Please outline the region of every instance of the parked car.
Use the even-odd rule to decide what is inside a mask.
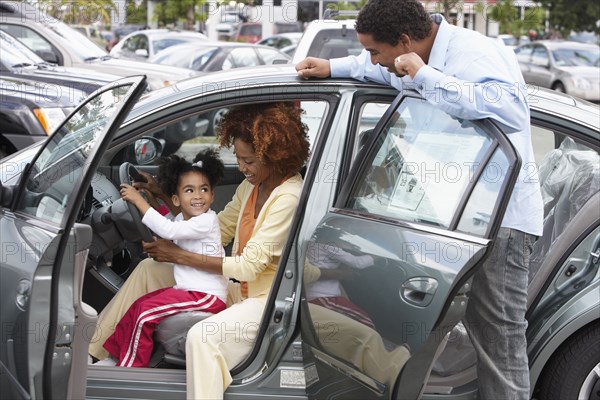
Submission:
[[[570,41],[537,41],[515,48],[520,67],[526,83],[540,87],[548,88],[594,102],[600,102],[600,46],[593,44],[589,44]]]
[[[65,113],[73,109],[87,95],[110,82],[121,78],[114,75],[95,73],[81,69],[59,67],[44,61],[20,42],[3,31],[0,31],[0,75],[3,80],[3,85],[0,115],[0,158],[19,150],[50,134],[65,117]],[[28,100],[17,106],[21,98],[20,93]],[[58,98],[57,104],[52,105],[51,99]]]
[[[262,37],[262,23],[258,22],[245,22],[239,24],[236,31],[235,37],[235,41],[240,42],[251,43],[255,43],[259,41]]]
[[[75,25],[69,25],[81,33],[96,44],[102,49],[105,49],[107,42],[106,37],[102,35],[102,32],[98,28],[91,25],[73,24]]]
[[[217,24],[216,29],[218,36],[219,40],[227,40],[232,39],[235,35],[238,26],[241,22],[245,22],[245,18],[242,17],[238,11],[224,11],[220,16],[219,22]]]
[[[63,121],[88,94],[72,86],[67,86],[35,80],[25,74],[14,76],[2,73],[0,77],[0,159],[1,159],[36,142],[46,140]]]
[[[350,55],[358,55],[364,48],[358,40],[354,27],[355,19],[335,20],[326,19],[312,21],[307,27],[294,52],[292,63],[296,64],[309,56],[328,59],[343,57]]]
[[[521,36],[517,39],[514,35],[508,34],[501,34],[496,37],[496,40],[503,44],[504,45],[512,49],[514,49],[516,46],[525,44],[530,42],[530,38],[526,36]]]
[[[134,32],[122,38],[110,51],[110,55],[116,58],[142,61],[146,61],[161,51],[174,45],[191,42],[200,41],[200,42],[208,40],[207,36],[198,32],[163,29],[148,29]]]
[[[279,62],[288,63],[292,58],[273,47],[261,46],[247,43],[231,42],[216,42],[201,42],[187,43],[173,46],[161,52],[148,61],[150,62],[190,69],[201,72],[208,72],[233,69],[243,67],[271,64],[276,60]]]
[[[302,109],[311,144],[311,157],[306,167],[303,192],[267,303],[252,353],[231,371],[233,379],[224,398],[456,399],[477,398],[476,369],[467,337],[455,332],[466,309],[472,275],[478,270],[492,245],[521,162],[499,126],[487,120],[468,121],[455,119],[409,90],[400,95],[391,87],[345,79],[303,80],[290,65],[209,73],[142,96],[144,78],[125,78],[82,104],[49,140],[0,160],[0,282],[2,338],[0,350],[2,397],[149,399],[167,393],[170,399],[185,399],[185,354],[181,353],[183,336],[169,335],[175,345],[157,344],[151,368],[128,368],[87,365],[87,349],[94,330],[97,311],[104,307],[142,256],[136,225],[119,195],[119,183],[128,182],[136,169],[155,174],[157,158],[165,154],[161,135],[170,127],[182,146],[173,151],[188,159],[207,146],[217,146],[216,138],[203,138],[207,124],[203,117],[217,109],[260,102],[291,101]],[[600,248],[599,137],[598,106],[555,92],[540,90],[529,95],[534,151],[546,202],[544,234],[533,246],[527,332],[531,387],[536,399],[588,398],[599,382],[600,278],[597,255]],[[375,329],[307,301],[304,271],[337,249],[372,260],[371,266],[355,271],[340,283],[349,301],[369,314]],[[213,204],[215,211],[221,210],[243,178],[230,151],[220,149],[227,171]],[[373,361],[362,340],[386,349]],[[397,349],[411,348],[408,360],[394,364]],[[341,349],[353,349],[358,356],[351,358]],[[180,127],[193,117],[192,130]],[[330,324],[333,314],[343,325]]]
[[[95,72],[86,69],[61,67],[55,64],[51,64],[45,61],[15,38],[5,32],[0,30],[0,71],[3,76],[22,77],[50,84],[56,84],[68,87],[73,87],[88,94],[112,81],[119,79],[120,76]]]
[[[290,32],[286,33],[282,33],[276,34],[260,40],[256,44],[274,47],[278,49],[282,49],[289,46],[297,44],[300,40],[303,34],[302,32]]]
[[[143,72],[148,78],[149,88],[153,90],[169,85],[176,81],[194,76],[193,71],[155,64],[151,65],[135,61],[115,59],[108,54],[79,32],[63,23],[43,13],[33,4],[22,2],[16,2],[0,1],[0,30],[5,31],[18,39],[47,62],[53,63],[63,66],[81,68],[103,73],[112,74],[122,77],[137,74]]]

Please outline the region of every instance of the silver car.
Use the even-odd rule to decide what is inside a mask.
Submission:
[[[477,399],[477,374],[474,353],[461,321],[468,303],[472,277],[489,254],[522,162],[499,126],[488,120],[457,120],[421,98],[417,93],[350,79],[302,80],[291,65],[274,65],[212,73],[145,94],[143,77],[116,82],[82,104],[49,140],[0,160],[0,326],[0,399],[185,399],[185,320],[156,330],[156,348],[149,369],[88,365],[87,354],[98,312],[107,304],[142,257],[140,222],[119,197],[118,184],[136,179],[136,170],[156,173],[158,157],[174,152],[189,159],[206,146],[217,146],[206,116],[222,109],[259,102],[288,101],[302,108],[311,144],[303,190],[267,303],[253,351],[231,371],[233,381],[225,393],[225,399]],[[535,165],[524,166],[529,172],[539,168],[545,203],[544,234],[533,245],[527,333],[532,396],[539,399],[596,399],[600,376],[600,269],[599,108],[569,96],[541,89],[529,97]],[[364,312],[372,324],[364,324],[313,302],[314,284],[304,272],[320,268],[343,268],[332,256],[341,252],[371,261],[342,275],[344,279],[321,286],[338,288],[350,304]],[[224,149],[220,151],[227,169],[224,181],[216,188],[214,211],[220,211],[244,176],[238,172],[234,155]],[[179,146],[164,147],[165,138]],[[379,349],[376,359],[368,352]]]
[[[208,40],[208,37],[203,34],[197,32],[166,29],[148,29],[141,30],[131,33],[120,40],[110,51],[110,55],[116,58],[140,61],[147,61],[161,51],[175,45],[180,44],[194,42],[203,42]]]
[[[101,73],[117,75],[123,77],[144,73],[148,79],[148,87],[152,90],[167,86],[179,80],[188,78],[197,75],[194,71],[162,65],[150,65],[137,61],[115,59],[89,39],[78,31],[43,12],[43,6],[22,2],[7,1],[1,0],[0,5],[0,29],[15,37],[46,61],[52,63],[67,67],[83,68]]]
[[[527,84],[548,88],[565,93],[590,101],[596,102],[600,101],[600,47],[595,44],[570,41],[536,41],[518,47],[514,49],[521,68],[522,73]]]

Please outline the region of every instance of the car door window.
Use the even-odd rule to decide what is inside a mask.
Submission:
[[[356,188],[350,204],[350,208],[391,218],[423,223],[448,228],[457,212],[460,202],[471,182],[475,169],[481,164],[493,141],[487,134],[471,123],[458,120],[437,111],[430,104],[408,101],[406,106],[400,108],[395,114],[391,123],[386,127],[387,133],[378,143],[378,150],[370,166],[365,172],[362,180],[363,184]],[[498,169],[503,177],[508,165],[498,158]],[[480,203],[481,212],[491,212],[489,208]],[[490,189],[492,198],[498,190]],[[497,179],[501,184],[504,179]]]
[[[531,55],[533,51],[533,46],[527,45],[515,49],[515,52],[517,56],[518,61],[521,62],[526,63],[530,62]]]
[[[540,46],[535,46],[532,53],[532,59],[531,59],[533,64],[541,66],[547,66],[549,62],[549,56],[547,51],[544,47]]]
[[[0,28],[19,40],[29,48],[39,54],[41,52],[54,52],[53,46],[44,38],[37,33],[33,30],[23,26],[14,25],[10,24],[1,24]]]
[[[251,66],[255,66],[260,64],[258,57],[253,48],[236,48],[231,51],[224,62],[222,69],[225,70],[242,67]]]
[[[263,62],[263,63],[268,65],[273,63],[274,60],[288,60],[287,58],[277,51],[272,49],[265,49],[259,48],[257,50]]]
[[[534,275],[553,244],[570,223],[590,197],[600,190],[600,156],[598,151],[564,134],[546,127],[532,125],[532,139],[536,164],[538,170],[544,208],[544,216],[543,235],[534,243],[530,265],[530,276]]]
[[[50,139],[32,167],[25,188],[24,198],[19,203],[16,209],[55,224],[60,224],[68,207],[74,201],[73,196],[79,189],[76,185],[86,165],[86,161],[94,149],[106,126],[117,109],[121,106],[122,102],[129,91],[129,86],[118,86],[101,94],[78,110]]]

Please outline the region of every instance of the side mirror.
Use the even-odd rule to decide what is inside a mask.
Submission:
[[[60,63],[58,57],[54,52],[50,51],[40,50],[38,50],[34,52],[41,58],[45,61],[51,63],[56,64]]]
[[[163,151],[164,146],[164,142],[159,139],[152,137],[143,137],[135,141],[134,146],[134,150],[136,162],[139,165],[147,165],[152,163],[160,157]]]
[[[13,199],[15,191],[15,187],[13,186],[3,186],[1,181],[0,184],[0,206],[5,207],[10,207],[13,201]]]
[[[135,55],[142,57],[143,57],[147,58],[149,55],[148,51],[145,49],[138,49],[136,50],[135,51]]]

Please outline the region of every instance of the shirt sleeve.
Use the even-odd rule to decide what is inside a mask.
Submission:
[[[236,279],[242,281],[254,281],[258,275],[266,269],[269,265],[273,263],[276,257],[280,257],[289,232],[298,201],[298,197],[293,194],[282,194],[271,204],[260,227],[254,233],[245,246],[241,255],[237,256],[225,257],[223,261],[223,275],[227,277]]]
[[[174,240],[185,239],[201,239],[210,232],[211,228],[215,222],[214,214],[209,214],[205,213],[187,220],[169,220],[151,207],[143,216],[142,221],[147,227],[164,239]]]
[[[465,65],[461,75],[466,76],[468,71],[469,80],[467,80],[445,74],[427,65],[420,68],[413,80],[413,87],[429,102],[438,106],[450,115],[461,119],[472,120],[487,118],[493,119],[504,127],[506,133],[521,132],[524,128],[524,124],[529,124],[529,108],[526,97],[526,86],[516,77],[513,81],[508,81],[510,75],[500,71],[496,73],[494,58],[483,56]]]
[[[351,56],[340,58],[330,60],[330,69],[331,77],[336,78],[351,78],[363,81],[371,81],[383,84],[391,85],[391,77],[388,71],[371,63],[369,52],[363,49],[362,52],[357,56]]]

